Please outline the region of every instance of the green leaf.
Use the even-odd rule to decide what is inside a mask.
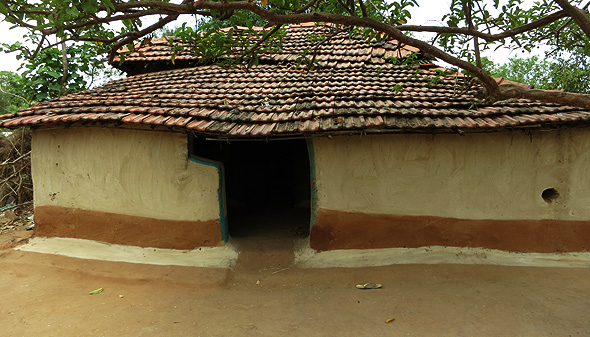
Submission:
[[[46,73],[52,77],[57,79],[62,77],[62,75],[55,71],[49,71]]]
[[[396,92],[397,93],[403,90],[403,86],[398,84],[394,86],[393,86],[391,90],[392,92]]]
[[[86,13],[95,13],[98,9],[99,7],[96,2],[88,1],[82,1],[80,5],[83,12]]]
[[[104,288],[100,288],[98,289],[97,289],[93,291],[92,291],[88,294],[93,295],[98,294],[104,291]]]
[[[67,15],[71,17],[75,17],[80,14],[79,13],[78,9],[75,7],[69,7],[71,8],[67,8],[66,11]]]
[[[115,8],[113,4],[110,0],[100,0],[102,4],[106,7],[108,12],[109,12],[108,10],[116,11],[115,10]]]
[[[57,83],[50,83],[48,87],[49,87],[50,90],[59,91],[61,90],[61,86]]]

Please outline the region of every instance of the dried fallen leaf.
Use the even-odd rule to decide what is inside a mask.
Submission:
[[[396,320],[394,319],[396,318],[390,318],[386,320],[385,323],[390,323]]]
[[[370,283],[366,283],[364,284],[360,284],[356,285],[356,288],[359,289],[381,289],[382,287],[382,285],[380,284]]]

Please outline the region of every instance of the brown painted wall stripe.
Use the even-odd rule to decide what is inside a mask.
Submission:
[[[183,221],[165,220],[134,216],[53,206],[41,206],[35,208],[35,220],[37,231],[36,236],[53,237],[64,237],[86,239],[118,244],[146,247],[177,249],[193,249],[197,247],[212,246],[217,246],[223,243],[221,235],[219,220],[203,221]]]
[[[427,216],[406,216],[382,214],[369,214],[320,209],[317,214],[316,224],[312,229],[310,237],[312,249],[321,251],[343,249],[399,248],[403,247],[412,248],[431,246],[478,247],[517,252],[578,252],[590,250],[590,221],[536,220],[478,220],[447,218]]]

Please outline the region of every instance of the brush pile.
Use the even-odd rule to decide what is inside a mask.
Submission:
[[[11,132],[4,132],[0,138],[0,209],[14,206],[19,207],[23,205],[32,203],[33,197],[33,188],[31,176],[31,130],[22,128]]]
[[[19,130],[0,133],[0,249],[11,247],[28,238],[34,234],[33,209],[33,188],[31,176],[31,134],[30,129],[17,129]]]

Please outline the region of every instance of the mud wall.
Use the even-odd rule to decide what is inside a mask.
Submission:
[[[69,129],[34,130],[32,144],[32,173],[34,184],[35,217],[40,235],[78,237],[117,243],[174,248],[188,248],[205,245],[214,245],[220,242],[218,189],[219,181],[217,168],[189,161],[187,157],[187,140],[185,134],[136,130],[89,128],[73,128]]]
[[[318,215],[316,223],[316,247],[320,249],[361,248],[358,225],[366,228],[360,232],[371,232],[372,241],[379,241],[379,231],[388,232],[381,242],[371,247],[406,246],[440,245],[479,246],[512,250],[584,250],[590,248],[590,237],[570,249],[565,245],[543,248],[518,247],[518,238],[511,247],[501,246],[499,237],[541,235],[545,235],[543,242],[562,240],[549,234],[545,228],[557,228],[575,239],[573,224],[577,231],[586,229],[585,224],[590,218],[590,131],[584,129],[561,131],[525,133],[522,132],[456,135],[391,135],[356,137],[336,137],[332,139],[314,139]],[[426,233],[440,232],[436,238],[426,239],[427,235],[419,235],[412,230],[419,228]],[[347,244],[343,233],[356,233],[355,244]],[[553,220],[553,226],[547,227],[547,222],[542,220]],[[370,248],[371,244],[364,242],[362,248]],[[348,225],[346,219],[357,219]],[[390,238],[397,235],[395,245]],[[458,236],[466,239],[457,241]]]

